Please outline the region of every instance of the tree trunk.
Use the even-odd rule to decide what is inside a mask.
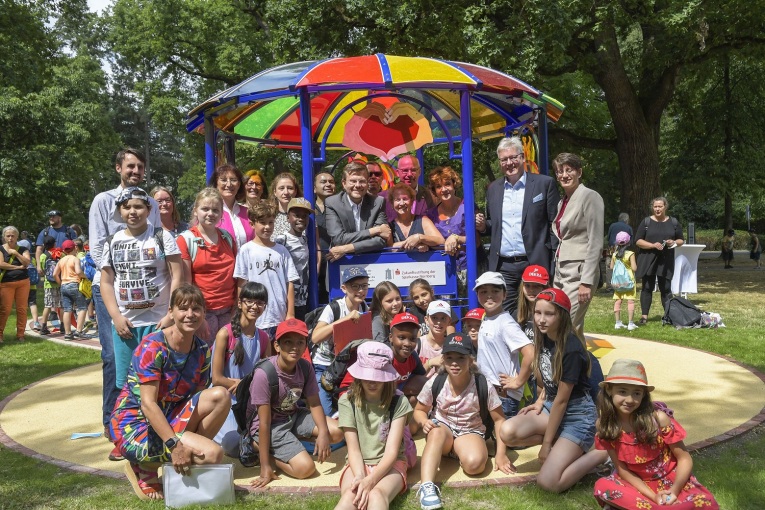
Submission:
[[[723,81],[725,102],[724,115],[724,133],[723,160],[724,168],[729,169],[733,168],[733,127],[731,118],[732,100],[732,95],[730,77],[730,61],[727,52],[723,57]],[[733,212],[731,192],[726,183],[726,187],[724,191],[724,228],[725,232],[733,228]]]
[[[634,88],[627,73],[619,51],[617,39],[613,28],[605,28],[601,39],[597,56],[597,68],[593,72],[593,76],[604,92],[616,134],[616,151],[622,175],[621,186],[621,210],[628,212],[631,224],[635,226],[649,213],[651,199],[661,195],[659,179],[660,172],[658,142],[659,120],[653,121],[648,120]]]

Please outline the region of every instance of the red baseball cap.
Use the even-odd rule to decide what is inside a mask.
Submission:
[[[402,312],[395,315],[390,324],[391,328],[398,325],[407,323],[415,325],[419,327],[420,323],[416,316],[408,312]]]
[[[75,249],[75,245],[73,241],[68,239],[62,243],[61,249],[65,251],[69,251]]]
[[[529,265],[524,271],[522,277],[522,281],[528,283],[537,283],[543,285],[549,285],[549,274],[547,270],[543,267],[539,265]]]
[[[561,289],[555,288],[548,288],[538,293],[536,299],[538,300],[542,299],[550,302],[564,309],[570,313],[571,305],[570,299],[568,297]]]
[[[467,319],[471,319],[481,321],[483,320],[486,311],[482,308],[476,308],[467,312],[463,319],[463,320]]]
[[[276,331],[275,338],[277,341],[283,336],[288,333],[297,333],[303,336],[308,337],[308,329],[306,323],[300,320],[292,318],[284,321],[279,324]]]

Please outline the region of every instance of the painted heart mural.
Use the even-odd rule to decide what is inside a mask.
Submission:
[[[398,102],[386,105],[379,102],[371,102],[359,111],[354,113],[351,119],[347,122],[343,139],[343,144],[350,149],[377,156],[383,160],[387,161],[400,154],[413,151],[428,143],[433,143],[433,136],[428,120],[409,103]]]

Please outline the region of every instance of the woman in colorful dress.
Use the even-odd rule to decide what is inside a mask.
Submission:
[[[211,361],[209,348],[205,342],[193,334],[204,320],[205,306],[201,291],[193,285],[185,284],[175,290],[171,297],[170,313],[175,322],[172,326],[145,336],[134,353],[126,382],[117,400],[110,422],[111,433],[117,447],[127,461],[125,472],[137,496],[141,499],[163,499],[162,486],[156,471],[162,463],[171,462],[177,473],[187,475],[191,465],[221,463],[223,455],[222,448],[212,440],[226,419],[230,405],[229,393],[222,387],[209,387],[211,380]]]

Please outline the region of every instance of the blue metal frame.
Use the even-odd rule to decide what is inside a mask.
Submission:
[[[313,138],[311,132],[310,96],[305,88],[299,91],[302,151],[302,166],[304,189],[304,196],[311,204],[315,204],[313,185]],[[311,248],[317,246],[315,217],[311,214],[306,234],[309,250],[309,293],[308,297],[309,309],[315,309],[318,305],[318,286],[317,259],[317,250]]]

